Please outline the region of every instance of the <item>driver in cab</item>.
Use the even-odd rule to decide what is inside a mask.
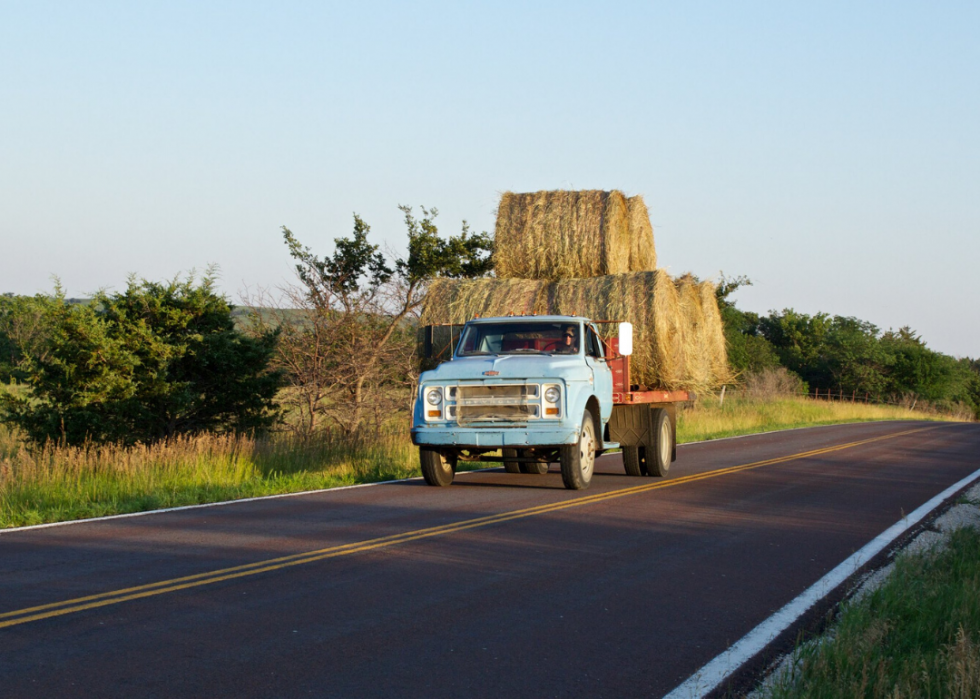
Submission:
[[[578,351],[578,346],[577,327],[573,325],[569,325],[564,329],[561,342],[555,350],[556,353],[571,354],[576,354]]]

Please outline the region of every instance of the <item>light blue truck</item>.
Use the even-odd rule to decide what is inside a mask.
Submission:
[[[585,317],[556,315],[479,318],[468,321],[458,334],[450,328],[451,359],[421,374],[413,413],[412,440],[419,448],[421,468],[426,482],[434,487],[451,485],[459,461],[502,462],[508,473],[545,474],[551,463],[559,463],[565,488],[587,489],[592,479],[596,456],[610,449],[621,448],[625,470],[630,476],[665,476],[676,457],[676,404],[692,398],[686,391],[671,391],[630,384],[629,358],[632,353],[632,325],[618,322],[616,337],[604,339],[598,327],[609,327],[613,321],[593,321]],[[426,326],[425,356],[439,355],[433,326]],[[487,456],[500,450],[501,456]]]

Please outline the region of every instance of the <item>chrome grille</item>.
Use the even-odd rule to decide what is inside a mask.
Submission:
[[[476,422],[505,422],[526,421],[540,416],[539,395],[539,385],[522,384],[492,385],[482,385],[459,386],[457,396],[457,417],[460,424]]]

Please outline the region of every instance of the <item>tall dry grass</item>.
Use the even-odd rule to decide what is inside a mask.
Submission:
[[[179,438],[166,443],[133,446],[29,447],[18,433],[0,426],[0,528],[273,494],[293,492],[413,476],[417,471],[418,455],[404,431],[386,431],[356,440],[343,439],[328,433],[303,440],[286,434],[260,439],[243,436],[208,435]]]
[[[717,395],[702,396],[694,406],[679,411],[677,425],[679,442],[700,441],[740,435],[810,426],[886,420],[960,420],[957,417],[919,410],[912,411],[898,406],[819,401],[799,396],[783,395],[760,397],[744,392],[728,392],[722,403]]]

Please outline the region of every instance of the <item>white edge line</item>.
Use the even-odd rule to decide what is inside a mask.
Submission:
[[[753,629],[725,651],[710,661],[664,697],[664,699],[696,699],[704,696],[713,690],[796,621],[816,603],[830,593],[870,560],[954,494],[980,477],[980,469],[940,493],[886,530],[827,574],[804,592]]]
[[[119,514],[8,528],[0,528],[0,535],[57,527],[76,525],[196,509],[216,507],[275,499],[339,491],[419,480],[421,476],[415,477],[311,490],[221,501]],[[752,437],[806,429],[817,429],[827,427],[902,422],[897,420],[864,421],[863,422],[843,423],[809,426],[732,436],[714,439],[678,444],[678,448],[698,444],[715,443],[728,440]],[[475,469],[459,473],[472,473],[497,469],[501,467],[492,467],[484,469]]]
[[[237,499],[166,508],[80,519],[10,528],[0,528],[0,535],[40,529],[90,523],[180,511],[216,507],[268,500],[323,493],[332,492],[420,480],[421,476],[407,478],[357,484],[319,489]],[[458,473],[472,473],[501,467],[491,467],[483,469],[475,469]]]

